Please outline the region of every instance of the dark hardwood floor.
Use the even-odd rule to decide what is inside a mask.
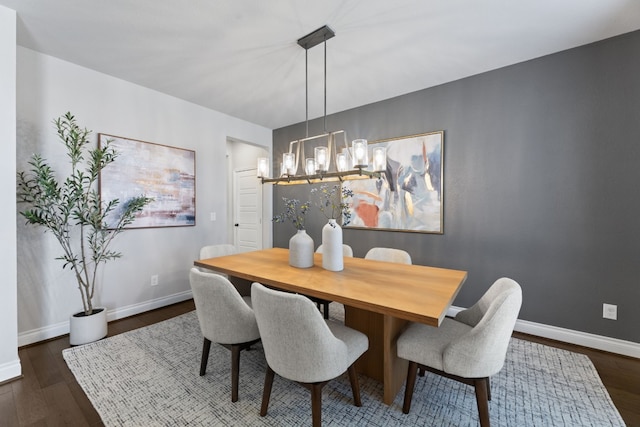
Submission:
[[[62,356],[62,350],[70,347],[68,335],[20,348],[19,353],[24,378],[0,385],[0,427],[19,426],[103,426],[99,416],[69,370]],[[108,326],[108,335],[111,336],[159,322],[185,313],[195,309],[192,299],[187,301],[112,322]]]
[[[0,427],[18,426],[103,426],[99,416],[67,367],[62,357],[62,350],[69,347],[68,335],[58,338],[28,346],[19,349],[19,356],[22,364],[23,378],[0,385]],[[515,337],[585,354],[592,360],[616,406],[628,426],[640,426],[640,360],[514,332]],[[109,336],[152,324],[194,310],[193,300],[184,302],[109,323]]]

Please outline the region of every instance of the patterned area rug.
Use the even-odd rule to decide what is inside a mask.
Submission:
[[[195,311],[157,324],[125,333],[87,345],[64,350],[63,355],[72,372],[107,426],[262,426],[298,426],[311,425],[310,393],[307,389],[276,376],[267,417],[260,417],[259,412],[266,364],[261,346],[257,345],[254,350],[242,353],[238,402],[230,403],[230,351],[212,344],[206,376],[200,377],[199,372],[202,339]],[[491,423],[495,426],[625,426],[591,362],[586,356],[522,340],[512,339],[505,366],[492,380]],[[410,414],[406,415],[401,411],[404,388],[399,392],[392,406],[382,404],[382,386],[376,381],[359,376],[363,407],[353,407],[350,385],[346,374],[325,386],[323,392],[323,424],[327,426],[416,426],[478,426],[477,410],[473,388],[427,372],[424,378],[418,377]],[[333,317],[343,317],[338,303],[331,304]]]

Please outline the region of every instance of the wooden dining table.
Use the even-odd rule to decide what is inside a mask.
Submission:
[[[410,322],[419,322],[435,327],[439,326],[467,277],[466,271],[416,265],[410,265],[348,257],[344,257],[344,270],[337,272],[322,269],[322,254],[314,254],[314,266],[302,269],[289,266],[287,249],[274,248],[194,261],[195,266],[216,271],[251,282],[257,282],[279,289],[337,302],[345,306],[345,324],[366,334],[369,339],[369,349],[357,362],[356,367],[359,372],[383,383],[383,402],[391,404],[405,380],[407,372],[407,362],[397,357],[396,340]]]

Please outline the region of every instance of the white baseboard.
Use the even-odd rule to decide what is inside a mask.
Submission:
[[[640,343],[622,340],[578,331],[552,326],[542,324],[518,319],[516,323],[514,330],[520,332],[541,337],[600,350],[632,357],[640,358]],[[452,306],[448,311],[447,315],[452,317],[464,308]]]
[[[107,311],[107,316],[108,321],[113,321],[176,303],[193,298],[191,290],[163,297]],[[69,333],[69,320],[55,324],[23,332],[18,335],[18,345],[19,347],[37,342],[64,335]]]
[[[192,298],[192,291],[188,290],[183,292],[152,300],[141,303],[128,306],[108,311],[107,316],[108,321],[117,320],[169,305],[187,300]]]
[[[520,332],[573,344],[633,357],[640,358],[640,343],[628,341],[551,326],[523,320],[517,320],[514,330]],[[108,311],[107,315],[108,321],[120,319],[186,300],[192,298],[191,290]],[[24,332],[18,335],[18,347],[23,346],[69,333],[69,322],[65,321],[45,327]],[[0,366],[0,381],[7,375],[11,378],[20,375],[21,369],[19,359],[16,366]],[[446,314],[452,317],[464,308],[452,306]]]
[[[21,364],[19,359],[9,362],[0,365],[0,384],[6,381],[21,377],[22,373],[21,368]]]
[[[23,332],[18,334],[18,347],[42,341],[69,333],[69,321],[67,321],[54,324],[44,327]]]

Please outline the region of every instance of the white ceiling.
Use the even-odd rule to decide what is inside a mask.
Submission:
[[[640,0],[240,0],[0,0],[0,4],[18,12],[18,44],[269,128],[277,128],[305,120],[305,50],[296,44],[297,39],[326,24],[335,31],[336,36],[327,42],[327,110],[329,114],[433,86],[635,30],[640,28]],[[323,115],[323,49],[320,45],[309,50],[309,118]]]

